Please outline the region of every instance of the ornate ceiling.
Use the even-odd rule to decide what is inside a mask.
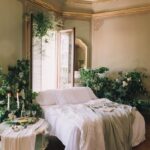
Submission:
[[[65,0],[69,2],[74,2],[74,3],[91,4],[91,3],[100,2],[100,1],[104,1],[104,0]],[[106,1],[106,0],[105,0]]]
[[[42,0],[53,4],[53,5],[57,6],[60,10],[64,11],[79,12],[87,12],[91,13],[104,12],[110,11],[123,9],[135,7],[150,5],[150,0]]]

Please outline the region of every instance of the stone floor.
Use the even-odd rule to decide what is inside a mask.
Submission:
[[[138,146],[132,149],[135,150],[150,150],[150,120],[148,121],[146,121],[146,140]],[[54,137],[51,137],[49,141],[49,144],[47,148],[45,149],[48,150],[64,150],[64,147],[60,141]]]

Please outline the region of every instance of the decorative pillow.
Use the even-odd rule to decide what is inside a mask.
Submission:
[[[57,104],[61,105],[68,104],[77,104],[84,103],[90,100],[97,99],[97,98],[94,94],[92,90],[88,87],[72,87],[74,88],[64,89],[59,91],[57,95]]]
[[[43,91],[39,92],[39,93],[36,99],[37,103],[38,103],[42,106],[53,105],[55,105],[57,101],[57,93],[59,92],[56,92],[60,90],[45,90],[47,91]]]

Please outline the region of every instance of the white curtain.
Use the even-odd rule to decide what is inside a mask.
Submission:
[[[33,90],[37,92],[50,89],[55,89],[57,86],[57,49],[56,45],[57,41],[56,39],[57,33],[54,31],[49,31],[46,36],[42,37],[42,39],[35,37],[33,38],[32,57],[32,84]]]

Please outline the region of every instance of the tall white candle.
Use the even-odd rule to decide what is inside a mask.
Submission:
[[[25,101],[25,95],[24,88],[21,92],[22,97]]]
[[[10,108],[10,93],[7,94],[8,99],[7,104],[7,109],[9,112]]]
[[[19,97],[19,93],[17,91],[17,108],[19,109],[20,108]]]

